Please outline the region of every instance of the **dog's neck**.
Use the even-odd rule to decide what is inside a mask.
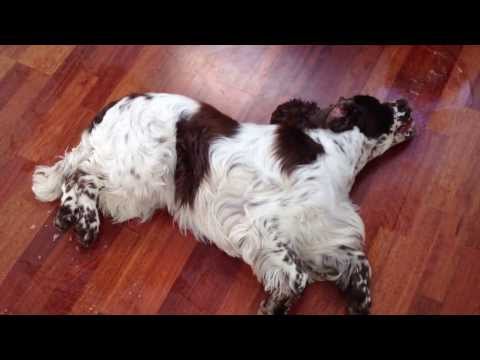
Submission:
[[[352,187],[356,177],[366,164],[376,156],[373,156],[376,142],[373,140],[369,139],[355,127],[351,130],[339,133],[335,133],[328,130],[319,129],[308,131],[309,135],[316,141],[322,142],[320,132],[329,131],[329,139],[331,139],[331,150],[335,155],[333,156],[339,156],[343,159],[341,163],[345,166],[345,172],[342,173],[344,177],[341,182],[347,186],[349,191]]]

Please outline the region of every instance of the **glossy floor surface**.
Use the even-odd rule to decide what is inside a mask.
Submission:
[[[367,250],[373,269],[373,314],[479,314],[480,308],[480,47],[469,46],[51,46],[0,46],[0,314],[254,314],[264,294],[249,267],[211,247],[198,243],[190,236],[182,236],[168,215],[159,211],[150,222],[114,225],[105,220],[97,248],[86,251],[80,250],[68,234],[57,234],[52,222],[57,203],[38,203],[31,193],[31,174],[35,164],[50,163],[68,147],[75,145],[81,132],[105,103],[132,92],[152,91],[180,93],[208,102],[238,120],[266,123],[277,104],[293,97],[315,100],[321,105],[330,104],[340,96],[368,93],[383,99],[407,98],[411,103],[419,129],[418,135],[410,144],[398,147],[369,165],[358,178],[351,196],[360,207],[367,231]],[[291,312],[301,314],[344,314],[346,301],[331,283],[319,283],[310,286]]]

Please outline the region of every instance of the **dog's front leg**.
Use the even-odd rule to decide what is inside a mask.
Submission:
[[[266,315],[282,315],[287,313],[293,304],[303,292],[306,286],[308,279],[308,275],[303,269],[301,263],[295,253],[284,242],[278,242],[274,248],[262,249],[256,259],[255,266],[257,275],[263,283],[268,296],[261,304],[257,314]]]
[[[313,266],[315,272],[320,275],[319,278],[334,281],[340,289],[347,297],[348,304],[347,309],[349,314],[369,314],[372,301],[370,291],[371,268],[368,260],[364,252],[359,246],[353,247],[341,245],[327,255],[326,253],[317,264]]]

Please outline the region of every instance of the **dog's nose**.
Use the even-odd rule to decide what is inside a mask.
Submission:
[[[408,104],[407,100],[403,99],[400,99],[396,101],[396,104],[399,112],[401,112],[405,113],[405,118],[406,118],[410,117],[411,113],[411,109]]]

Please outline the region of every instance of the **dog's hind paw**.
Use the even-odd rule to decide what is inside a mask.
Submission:
[[[75,225],[74,230],[77,236],[77,239],[80,245],[85,248],[90,247],[94,243],[98,236],[99,231],[100,221],[98,211],[96,207],[83,206],[79,206],[78,219]]]

